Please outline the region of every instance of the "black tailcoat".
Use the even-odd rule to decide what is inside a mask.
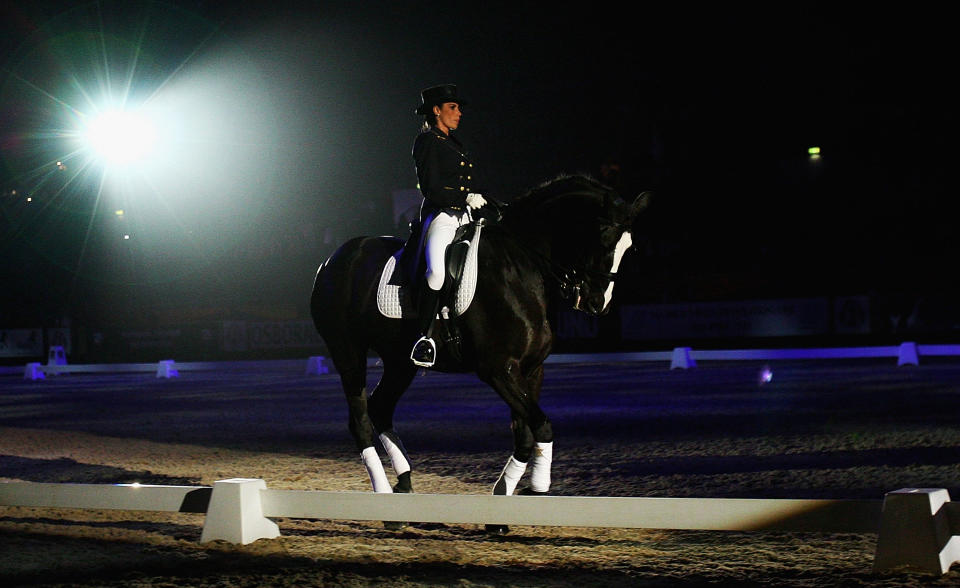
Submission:
[[[424,198],[420,216],[422,220],[432,213],[440,209],[465,210],[467,193],[475,192],[476,178],[472,161],[463,144],[453,135],[447,135],[434,126],[419,135],[414,143],[413,152],[420,190]]]

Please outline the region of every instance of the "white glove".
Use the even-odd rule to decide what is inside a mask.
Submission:
[[[472,209],[478,209],[482,207],[488,203],[486,201],[481,194],[475,193],[468,193],[466,197],[466,205]]]

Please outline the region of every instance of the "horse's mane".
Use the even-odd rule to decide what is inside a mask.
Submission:
[[[541,218],[543,212],[551,208],[554,203],[560,203],[559,199],[573,196],[582,198],[584,202],[593,201],[602,207],[610,197],[619,198],[614,190],[590,176],[581,174],[569,175],[563,174],[532,188],[520,196],[514,199],[504,211],[504,221],[532,218]]]
[[[582,195],[593,195],[600,196],[612,192],[612,189],[590,176],[583,174],[561,174],[532,188],[514,200],[510,205],[531,206],[536,206],[554,197],[574,193],[578,193]]]

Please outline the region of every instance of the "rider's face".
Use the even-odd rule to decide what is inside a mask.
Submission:
[[[434,107],[434,112],[437,116],[437,125],[440,130],[446,133],[457,128],[462,114],[459,105],[454,102],[447,102]]]

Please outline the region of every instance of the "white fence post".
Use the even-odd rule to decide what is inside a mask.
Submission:
[[[917,344],[914,342],[904,342],[899,346],[898,355],[898,366],[909,365],[919,365]]]
[[[944,489],[922,488],[906,488],[885,494],[883,505],[878,542],[873,568],[875,572],[888,572],[910,570],[933,574],[945,574],[953,563],[960,562],[960,536],[954,535],[957,530],[951,518],[958,519],[958,512],[953,512],[948,491]]]
[[[322,356],[312,356],[308,358],[305,375],[320,375],[329,373],[329,369],[325,362],[325,358]]]
[[[67,365],[67,361],[64,349],[62,346],[57,345],[49,346],[47,365]]]
[[[691,354],[691,347],[678,347],[673,350],[670,369],[687,369],[696,367],[696,363]]]
[[[263,516],[260,491],[266,489],[265,481],[261,479],[234,478],[215,482],[207,512],[200,543],[217,540],[222,540],[232,543],[247,544],[262,538],[274,538],[280,535],[277,524]]]
[[[45,379],[45,374],[39,362],[26,363],[24,374],[24,379],[35,380],[41,379]]]
[[[179,377],[179,373],[175,366],[174,360],[162,360],[158,362],[156,374],[156,378],[170,378]]]

